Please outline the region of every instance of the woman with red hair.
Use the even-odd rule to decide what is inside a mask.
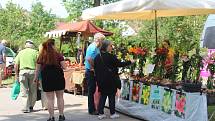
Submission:
[[[42,85],[43,90],[46,94],[46,95],[48,102],[48,109],[50,117],[49,118],[47,121],[55,121],[54,114],[54,95],[56,95],[57,99],[57,104],[59,112],[59,121],[63,121],[65,120],[64,113],[64,101],[63,97],[65,86],[65,81],[64,76],[63,69],[67,68],[66,67],[64,63],[64,59],[62,55],[56,51],[54,44],[55,39],[48,39],[47,41],[42,44],[42,50],[38,58],[37,63],[36,70],[35,74],[34,81],[38,81],[38,74],[41,69]]]

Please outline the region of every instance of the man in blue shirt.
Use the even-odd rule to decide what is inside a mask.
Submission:
[[[105,38],[105,36],[104,35],[100,33],[96,33],[94,36],[94,42],[90,44],[88,48],[87,49],[85,59],[85,67],[86,71],[85,74],[86,80],[88,84],[88,113],[92,115],[96,115],[99,113],[96,110],[94,102],[94,94],[96,90],[96,82],[94,74],[94,59],[100,52],[99,48],[100,48],[102,42]]]
[[[7,42],[6,40],[2,40],[0,44],[0,88],[3,87],[2,84],[2,78],[4,73],[4,69],[6,61],[6,53],[5,55],[6,47],[5,46]]]

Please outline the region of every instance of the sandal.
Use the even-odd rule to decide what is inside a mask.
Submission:
[[[65,116],[63,115],[59,115],[59,121],[65,121]]]
[[[55,121],[55,118],[54,117],[50,117],[47,121]]]

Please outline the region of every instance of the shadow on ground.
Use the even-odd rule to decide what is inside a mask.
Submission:
[[[46,111],[38,111],[40,112],[35,112],[23,114],[9,115],[1,115],[0,117],[0,121],[46,121],[48,118],[48,112]],[[65,114],[66,120],[64,121],[98,121],[100,120],[96,117],[98,116],[90,115],[88,114],[86,110],[87,109],[77,109],[71,110],[71,109],[69,110],[65,110]],[[132,121],[132,119],[130,118],[122,117],[118,119],[113,120],[116,121]],[[55,111],[55,115],[56,121],[58,120],[58,111]],[[103,120],[106,121],[113,121],[112,119],[108,118],[107,118]],[[109,110],[106,110],[105,112],[109,118]],[[136,118],[135,121],[137,121]]]

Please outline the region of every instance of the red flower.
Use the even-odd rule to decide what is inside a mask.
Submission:
[[[144,48],[144,49],[137,47],[139,48],[131,48],[128,50],[129,52],[134,54],[137,55],[145,56],[147,52],[147,49]]]
[[[167,55],[168,53],[168,49],[164,48],[157,48],[155,51],[157,55]]]

